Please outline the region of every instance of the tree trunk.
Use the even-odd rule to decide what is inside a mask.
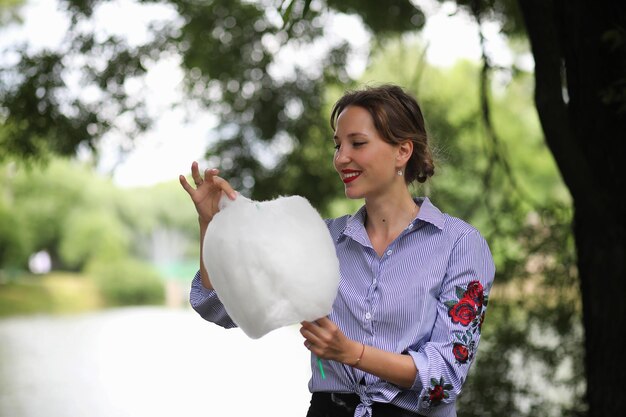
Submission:
[[[588,415],[608,417],[624,414],[626,392],[626,364],[621,336],[626,328],[626,302],[621,299],[626,296],[626,206],[625,201],[626,151],[626,2],[613,0],[519,0],[535,61],[536,90],[535,99],[545,137],[573,199],[574,211],[574,226],[583,309],[583,321],[585,332],[585,365],[587,388]]]

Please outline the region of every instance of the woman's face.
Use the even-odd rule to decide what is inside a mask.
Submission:
[[[403,178],[397,175],[398,163],[397,156],[399,147],[385,142],[376,129],[371,116],[368,111],[361,107],[355,106],[348,106],[338,116],[334,138],[336,150],[334,160],[334,166],[344,184],[346,197],[355,199],[373,197],[390,191],[393,184],[398,181],[403,182]]]

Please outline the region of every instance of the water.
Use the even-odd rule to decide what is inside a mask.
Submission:
[[[0,417],[141,417],[270,415],[269,410],[281,410],[270,414],[276,416],[305,416],[310,398],[307,385],[310,374],[308,355],[296,326],[279,329],[257,340],[249,339],[240,329],[226,330],[206,322],[189,309],[148,307],[116,309],[86,315],[20,317],[0,320]]]

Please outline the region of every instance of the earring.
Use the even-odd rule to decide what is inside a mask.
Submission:
[[[402,170],[398,170],[397,173],[398,176],[402,176],[403,174]]]

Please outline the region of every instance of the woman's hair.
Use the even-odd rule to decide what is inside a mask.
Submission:
[[[375,87],[366,87],[360,90],[348,91],[335,103],[331,112],[330,119],[331,129],[335,130],[338,117],[344,109],[350,106],[357,106],[363,108],[369,112],[373,120],[375,128],[384,140],[394,146],[409,140],[413,141],[413,151],[406,165],[405,179],[408,184],[415,180],[421,183],[425,182],[430,176],[434,175],[434,166],[433,157],[428,142],[428,137],[422,112],[415,98],[396,85],[382,85]]]

